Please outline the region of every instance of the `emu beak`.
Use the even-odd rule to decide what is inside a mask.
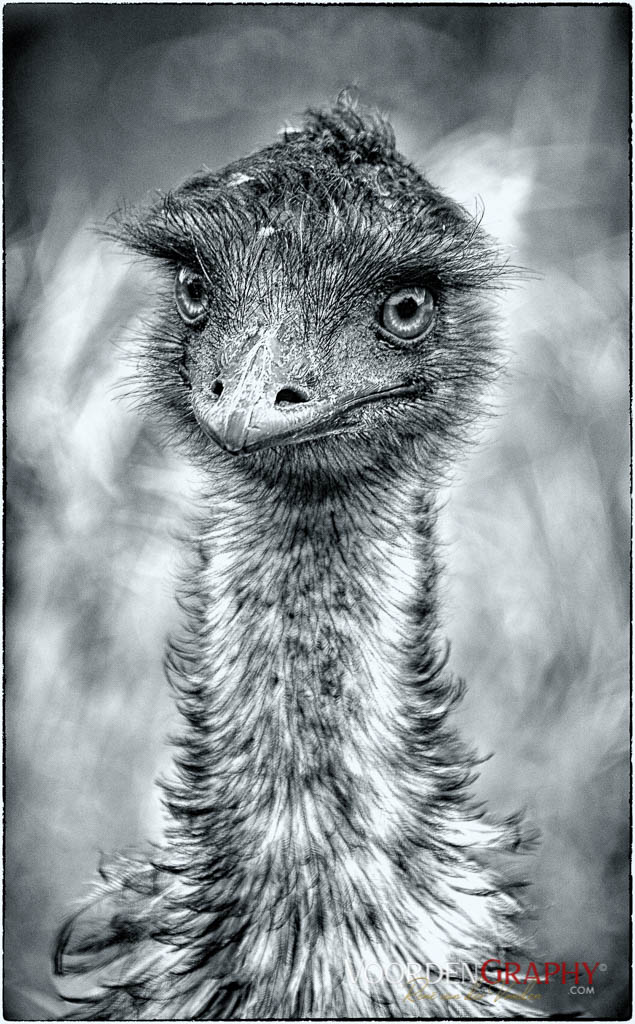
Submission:
[[[274,444],[284,439],[291,439],[305,428],[315,414],[315,407],[309,404],[307,391],[298,382],[303,368],[282,356],[275,328],[267,328],[251,338],[249,347],[227,364],[216,379],[210,384],[195,377],[192,383],[192,404],[195,415],[204,432],[222,448],[233,454],[241,454]]]

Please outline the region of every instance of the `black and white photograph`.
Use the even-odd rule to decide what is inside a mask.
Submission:
[[[6,3],[3,7],[5,371],[3,1020],[631,1020],[631,558],[630,295],[632,10],[630,4]]]

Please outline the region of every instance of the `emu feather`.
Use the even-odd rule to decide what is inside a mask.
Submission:
[[[437,481],[473,422],[480,392],[496,366],[487,296],[505,272],[495,249],[471,217],[435,189],[397,153],[389,124],[359,112],[344,98],[329,112],[308,112],[304,128],[217,174],[201,173],[139,215],[121,216],[109,232],[163,266],[166,298],[140,354],[139,376],[145,401],[208,481],[195,543],[197,561],[186,582],[187,633],[171,646],[166,663],[184,722],[171,783],[164,784],[169,820],[163,846],[137,858],[116,857],[101,868],[101,882],[59,935],[57,973],[79,976],[79,1018],[327,1018],[473,1015],[468,1000],[407,1002],[405,986],[386,979],[369,986],[363,970],[368,963],[474,962],[519,949],[515,887],[488,864],[487,850],[515,850],[523,840],[518,818],[491,823],[467,793],[477,762],[445,721],[462,688],[446,668],[447,648],[438,635],[434,525]],[[510,1016],[510,1004],[483,997],[478,1016]],[[429,316],[415,338],[408,318]],[[393,317],[382,319],[384,303],[393,295]]]

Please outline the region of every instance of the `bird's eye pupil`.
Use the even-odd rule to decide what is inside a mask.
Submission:
[[[201,300],[203,293],[202,283],[200,279],[194,278],[187,282],[187,289],[190,299],[198,303]]]
[[[381,309],[380,320],[381,325],[393,338],[403,342],[411,342],[420,340],[427,334],[433,323],[435,314],[435,305],[433,296],[427,288],[419,287],[412,287],[398,290],[387,297]]]
[[[412,296],[400,302],[395,308],[396,308],[397,315],[403,319],[410,319],[416,314],[419,307],[416,301]]]

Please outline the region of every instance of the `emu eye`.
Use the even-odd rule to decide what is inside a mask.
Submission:
[[[189,324],[194,324],[203,318],[207,312],[208,304],[208,298],[203,277],[185,267],[180,267],[177,272],[175,283],[175,299],[179,313],[184,321]]]
[[[385,330],[398,339],[408,341],[418,339],[424,335],[431,325],[434,317],[434,298],[428,289],[421,287],[402,288],[393,293],[385,300],[381,310],[381,323]]]

